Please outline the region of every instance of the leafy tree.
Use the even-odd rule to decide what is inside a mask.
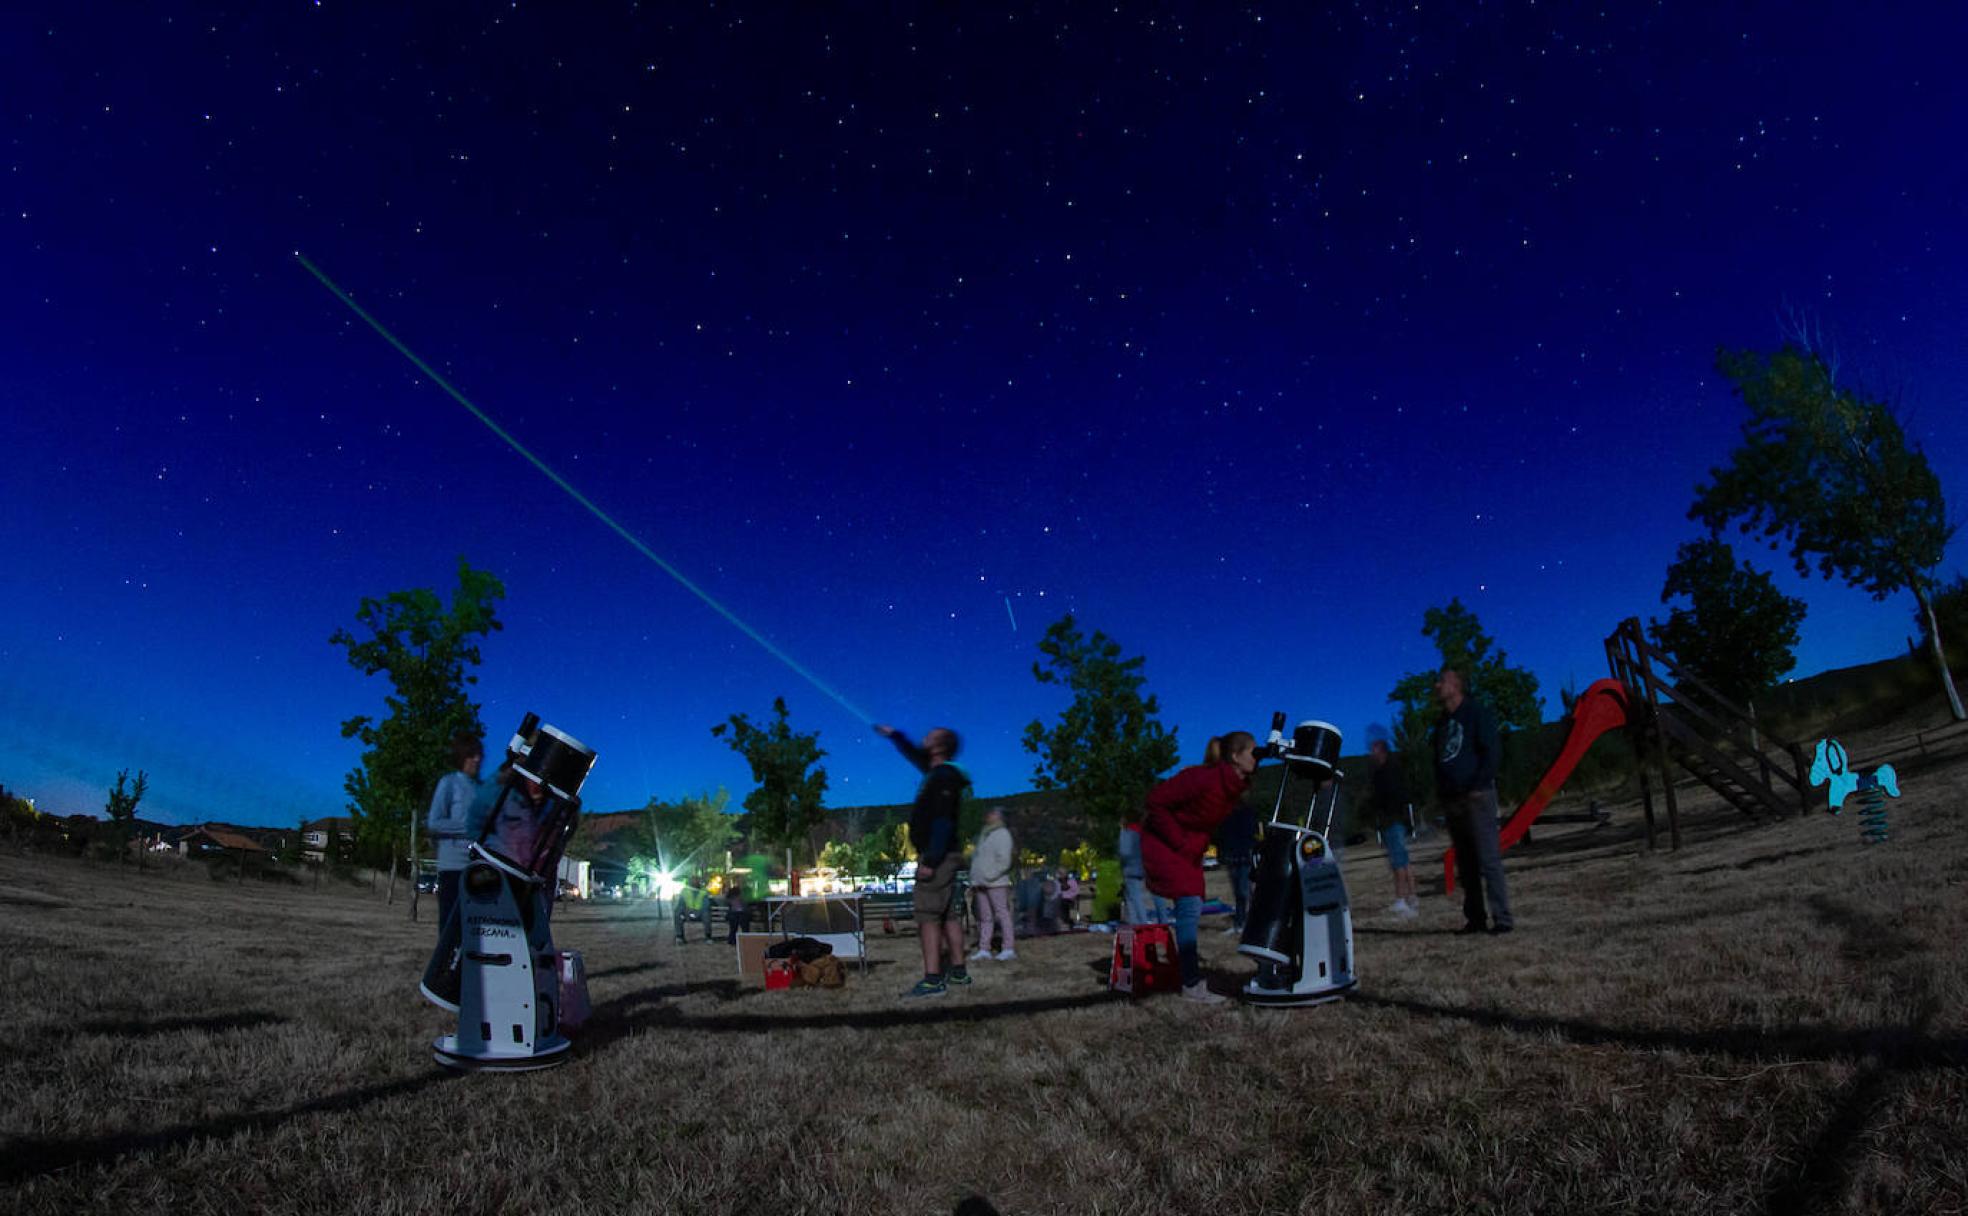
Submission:
[[[1463,675],[1467,693],[1486,702],[1503,732],[1506,755],[1512,749],[1511,733],[1536,728],[1541,722],[1542,704],[1537,677],[1527,669],[1509,666],[1507,652],[1495,647],[1495,639],[1484,633],[1476,615],[1454,597],[1446,606],[1430,608],[1424,612],[1422,634],[1435,644],[1441,660],[1434,669],[1406,674],[1387,697],[1396,708],[1392,739],[1413,796],[1418,803],[1432,798],[1433,778],[1430,737],[1440,709],[1432,693],[1441,667],[1453,666]]]
[[[774,719],[764,727],[740,712],[710,729],[746,760],[758,787],[743,799],[754,836],[784,848],[802,842],[817,850],[817,844],[808,837],[824,820],[823,797],[828,785],[826,770],[818,764],[827,753],[817,745],[818,732],[800,733],[792,730],[783,696],[773,701]]]
[[[1717,533],[1734,520],[1744,534],[1761,534],[1775,551],[1786,541],[1797,572],[1841,579],[1881,600],[1898,591],[1910,592],[1927,624],[1928,643],[1955,719],[1968,718],[1950,675],[1932,601],[1936,568],[1955,529],[1947,523],[1940,481],[1887,402],[1868,399],[1837,383],[1834,366],[1814,350],[1792,342],[1774,354],[1722,351],[1716,363],[1748,410],[1740,447],[1698,487],[1689,515]]]
[[[674,804],[652,799],[632,823],[622,831],[621,841],[631,857],[631,870],[653,874],[668,874],[680,878],[707,868],[722,867],[724,852],[740,835],[735,816],[727,812],[729,793],[721,788],[713,792],[689,796]]]
[[[1796,664],[1793,652],[1806,611],[1804,601],[1780,593],[1770,575],[1738,561],[1728,543],[1708,538],[1681,544],[1674,562],[1668,569],[1661,597],[1664,604],[1678,596],[1688,598],[1689,607],[1674,607],[1667,619],[1650,622],[1648,631],[1654,643],[1674,655],[1682,666],[1727,698],[1743,704],[1770,687]]]
[[[1120,645],[1099,631],[1082,634],[1070,614],[1051,624],[1038,645],[1043,659],[1033,664],[1033,675],[1041,684],[1066,686],[1074,697],[1050,730],[1038,719],[1027,725],[1022,740],[1024,748],[1038,757],[1033,779],[1040,790],[1065,789],[1106,836],[1114,833],[1127,811],[1139,807],[1156,778],[1178,761],[1177,735],[1160,724],[1158,698],[1143,693],[1145,657],[1123,658]]]
[[[1078,846],[1063,850],[1060,855],[1061,865],[1069,869],[1079,876],[1086,877],[1096,869],[1099,863],[1099,852],[1088,842],[1082,841]]]
[[[448,606],[433,589],[419,588],[361,600],[355,630],[337,629],[329,642],[345,649],[349,663],[366,676],[387,675],[392,691],[384,697],[388,715],[379,721],[367,715],[347,719],[341,729],[344,738],[357,738],[365,748],[359,766],[347,775],[344,785],[356,823],[356,846],[369,862],[381,863],[406,849],[410,819],[427,805],[437,781],[452,767],[447,743],[461,729],[483,734],[478,705],[467,697],[467,688],[478,681],[473,671],[481,661],[479,639],[503,628],[493,611],[506,592],[498,578],[459,560],[457,585]]]
[[[28,800],[13,793],[0,786],[0,814],[15,837],[34,832],[39,816],[34,807]]]
[[[893,877],[903,865],[914,860],[916,855],[909,836],[908,824],[904,822],[885,826],[878,830],[864,835],[856,844],[857,869],[883,879]]]
[[[125,790],[130,777],[127,769],[118,772],[115,786],[109,791],[105,812],[112,825],[112,829],[117,845],[119,857],[127,858],[129,842],[135,825],[136,810],[147,789],[147,774],[139,769],[134,785]]]

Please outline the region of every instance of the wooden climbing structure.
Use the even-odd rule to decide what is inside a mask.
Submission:
[[[1658,829],[1653,784],[1660,783],[1670,847],[1679,849],[1681,840],[1675,769],[1686,771],[1752,819],[1809,810],[1809,767],[1802,746],[1760,730],[1753,708],[1738,705],[1680,666],[1671,655],[1647,641],[1638,618],[1627,618],[1604,642],[1612,675],[1589,686],[1570,707],[1566,739],[1561,751],[1531,792],[1500,827],[1500,847],[1506,850],[1524,837],[1598,738],[1622,729],[1636,751],[1648,848],[1655,848]],[[1454,890],[1456,853],[1452,847],[1444,856],[1445,888]]]

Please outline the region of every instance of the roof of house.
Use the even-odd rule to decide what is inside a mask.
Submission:
[[[236,829],[220,825],[205,824],[188,831],[182,838],[187,841],[202,835],[223,848],[255,852],[267,852],[266,847]]]

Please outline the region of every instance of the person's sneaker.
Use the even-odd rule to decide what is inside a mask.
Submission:
[[[1409,906],[1404,899],[1397,899],[1387,908],[1387,912],[1392,915],[1401,916],[1409,910]]]
[[[1511,933],[1514,927],[1514,924],[1497,924],[1490,927],[1488,931],[1491,935],[1501,935]]]
[[[1454,932],[1460,936],[1469,936],[1486,934],[1489,930],[1487,925],[1476,922],[1470,922]]]
[[[1205,980],[1184,986],[1181,991],[1181,998],[1202,1004],[1213,1005],[1225,1003],[1227,998],[1210,990]]]
[[[959,968],[954,968],[944,976],[947,985],[962,986],[968,986],[972,984],[972,977],[968,974],[967,969]]]
[[[981,947],[967,957],[972,961],[981,960],[987,960],[995,957],[989,949]]]
[[[1420,915],[1417,907],[1412,904],[1406,904],[1404,903],[1400,905],[1396,915],[1402,919],[1407,920],[1415,919]]]
[[[1240,927],[1232,926],[1222,930],[1222,934],[1226,936],[1235,936],[1240,935],[1243,931]]]
[[[903,994],[905,999],[912,998],[940,997],[947,995],[947,986],[941,978],[933,981],[926,977],[917,982],[912,988]]]
[[[993,957],[998,961],[1012,961],[1016,959],[1017,955],[1015,949],[1007,947],[999,952]]]

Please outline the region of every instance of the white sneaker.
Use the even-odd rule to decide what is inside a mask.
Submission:
[[[1415,919],[1420,915],[1417,907],[1411,904],[1402,903],[1398,905],[1396,915],[1402,919],[1407,920]]]
[[[998,961],[1011,961],[1017,958],[1015,950],[1011,948],[1007,948],[992,956]]]
[[[1405,914],[1409,911],[1409,906],[1404,899],[1396,899],[1387,909],[1387,913],[1397,916],[1401,916]]]
[[[1181,998],[1202,1004],[1213,1005],[1225,1003],[1227,998],[1210,990],[1205,980],[1193,984],[1184,986],[1181,991]]]
[[[1239,936],[1244,931],[1240,928],[1234,926],[1223,929],[1222,933],[1226,936]]]
[[[995,957],[988,949],[980,947],[977,951],[968,956],[969,960],[974,961],[991,959]]]

